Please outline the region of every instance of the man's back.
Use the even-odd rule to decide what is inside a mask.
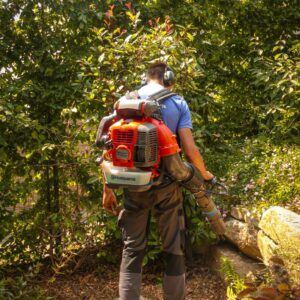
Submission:
[[[192,128],[191,117],[190,111],[186,102],[181,96],[175,95],[176,96],[171,96],[165,100],[163,102],[161,106],[161,111],[164,122],[171,130],[175,134],[177,134],[179,128]],[[138,91],[139,95],[142,99],[147,99],[151,95],[165,88],[163,86],[157,83],[152,83],[144,86]]]

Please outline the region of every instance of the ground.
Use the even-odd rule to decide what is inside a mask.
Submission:
[[[47,291],[47,295],[51,296],[57,300],[94,300],[102,299],[109,300],[117,297],[118,285],[118,264],[110,264],[104,263],[99,265],[93,270],[89,267],[82,270],[77,270],[76,273],[60,275],[52,283],[48,280],[51,277],[43,276],[38,283]],[[217,275],[212,273],[208,267],[204,263],[202,258],[196,258],[192,266],[187,268],[187,293],[186,300],[207,300],[211,299],[218,300],[226,300],[226,285]],[[142,291],[142,296],[147,299],[158,300],[162,299],[161,279],[162,275],[162,269],[158,266],[159,260],[156,265],[144,268]]]

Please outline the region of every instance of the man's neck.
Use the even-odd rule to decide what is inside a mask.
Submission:
[[[151,79],[149,79],[147,83],[148,84],[156,84],[160,85],[164,87],[163,82],[159,80]]]

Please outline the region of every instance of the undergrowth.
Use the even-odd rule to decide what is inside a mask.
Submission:
[[[277,145],[272,142],[265,136],[261,136],[256,138],[246,139],[242,142],[227,142],[223,141],[215,145],[205,153],[205,157],[208,167],[219,177],[223,178],[230,190],[230,195],[223,203],[229,206],[233,204],[241,204],[245,206],[251,207],[255,206],[260,212],[269,207],[275,205],[283,206],[300,214],[300,196],[299,198],[300,182],[299,172],[300,166],[300,148],[296,145]]]
[[[29,269],[25,272],[20,270],[17,275],[15,270],[5,270],[0,272],[0,299],[11,300],[52,300],[53,298],[46,296],[46,292],[40,287],[34,283],[34,279],[36,275],[39,270],[39,265],[38,265],[27,268]]]
[[[224,275],[227,285],[227,294],[228,300],[237,300],[241,299],[248,300],[298,300],[300,297],[300,286],[291,282],[290,277],[282,260],[278,256],[274,256],[270,259],[270,263],[269,267],[256,274],[249,272],[244,279],[235,271],[230,261],[226,258],[222,256],[221,267],[221,271]]]
[[[240,277],[234,269],[231,263],[227,258],[223,257],[221,259],[221,271],[224,275],[226,283],[228,284],[227,289],[227,294],[228,300],[235,300],[238,293],[242,291],[245,287],[243,278]]]

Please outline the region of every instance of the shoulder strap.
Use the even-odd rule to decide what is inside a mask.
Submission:
[[[158,107],[158,109],[154,114],[153,112],[152,117],[156,118],[156,119],[160,120],[164,119],[162,117],[161,107],[160,107],[164,100],[165,100],[171,96],[177,95],[176,94],[165,88],[149,96],[149,99],[157,103]]]
[[[160,104],[166,99],[171,96],[175,96],[176,94],[165,88],[149,96],[149,99],[155,101],[159,104]]]
[[[130,92],[128,91],[125,95],[126,99],[140,99],[140,97],[137,90],[135,90]]]
[[[159,104],[163,102],[166,99],[171,96],[175,96],[176,94],[165,88],[149,96],[149,98],[150,100],[155,101]],[[130,92],[128,91],[125,95],[126,99],[141,99],[137,90],[135,90]]]
[[[171,96],[174,96],[178,94],[172,92],[168,89],[165,88],[153,94],[149,97],[151,100],[155,101],[159,104],[163,103],[164,100]],[[153,115],[153,117],[160,119],[162,119],[162,115],[161,110],[158,110],[160,111]],[[176,139],[179,146],[180,148],[181,146],[181,141],[178,132],[176,132]],[[181,155],[182,157],[182,153],[181,151]]]

